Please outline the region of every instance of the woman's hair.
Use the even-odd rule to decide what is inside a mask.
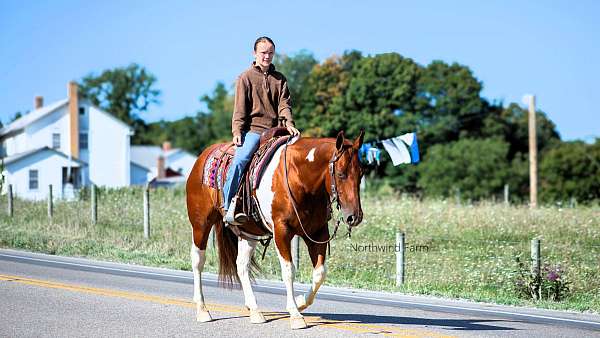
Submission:
[[[275,44],[272,39],[266,36],[262,36],[257,39],[256,40],[254,44],[254,51],[256,51],[257,47],[257,45],[261,42],[268,42],[273,45],[274,48],[275,46]]]

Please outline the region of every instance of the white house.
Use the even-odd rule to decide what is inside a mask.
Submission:
[[[35,97],[35,110],[16,120],[0,130],[0,155],[4,158],[5,168],[3,172],[5,179],[4,189],[10,183],[16,196],[27,199],[46,199],[49,183],[53,185],[53,195],[59,198],[68,197],[68,192],[83,186],[94,184],[107,187],[121,187],[131,185],[130,138],[134,132],[129,126],[85,100],[81,100],[78,95],[78,88],[76,82],[69,82],[68,87],[68,98],[45,106],[42,97]]]
[[[173,184],[185,182],[197,158],[197,157],[182,149],[176,148],[171,148],[170,142],[164,142],[162,147],[147,145],[135,145],[131,146],[131,178],[132,184],[144,184],[158,180]]]
[[[77,186],[81,184],[79,180],[86,167],[85,163],[75,159],[70,159],[63,153],[48,147],[42,147],[7,157],[4,159],[5,171],[5,175],[9,178],[7,183],[13,184],[13,193],[17,196],[32,199],[43,199],[47,197],[49,185],[53,186],[53,195],[60,198],[65,197],[72,197],[73,190],[72,186]],[[68,182],[69,170],[74,180],[70,188],[65,184],[60,185],[58,182]],[[48,170],[48,168],[56,168],[59,170]]]

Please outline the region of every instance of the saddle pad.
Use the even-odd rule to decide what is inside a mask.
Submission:
[[[271,159],[276,150],[286,142],[289,138],[289,136],[280,136],[282,137],[277,137],[264,145],[265,149],[257,152],[261,157],[256,160],[257,161],[252,161],[251,174],[252,188],[253,190],[257,189],[263,174]]]
[[[213,189],[222,190],[225,180],[227,171],[232,161],[234,148],[229,145],[223,145],[215,149],[210,153],[204,166],[203,175],[203,183]]]
[[[230,164],[231,165],[235,150],[230,144],[218,147],[210,153],[205,164],[203,172],[203,183],[208,186],[214,189],[222,190]],[[272,139],[261,146],[255,153],[246,171],[250,174],[251,189],[255,191],[267,166],[276,150],[288,140],[289,136],[280,136]]]

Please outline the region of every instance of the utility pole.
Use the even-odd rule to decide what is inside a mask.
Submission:
[[[530,208],[537,208],[537,148],[536,125],[535,100],[535,95],[525,95],[523,100],[528,106],[529,113],[528,117],[529,135],[529,151],[530,173]]]

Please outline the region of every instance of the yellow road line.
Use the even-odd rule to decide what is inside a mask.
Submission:
[[[4,281],[47,288],[58,289],[104,296],[151,302],[155,303],[195,308],[196,304],[190,301],[178,299],[162,297],[139,293],[97,288],[28,278],[19,276],[4,275],[0,274],[0,281]],[[318,316],[313,316],[307,315],[305,318],[306,322],[316,327],[337,329],[357,333],[379,334],[387,336],[404,337],[452,337],[433,332],[419,329],[405,329],[397,327],[356,322],[324,319]],[[210,311],[248,315],[248,310],[240,307],[211,303],[206,303],[207,306]],[[268,320],[278,320],[288,317],[288,313],[276,312],[262,312]]]

